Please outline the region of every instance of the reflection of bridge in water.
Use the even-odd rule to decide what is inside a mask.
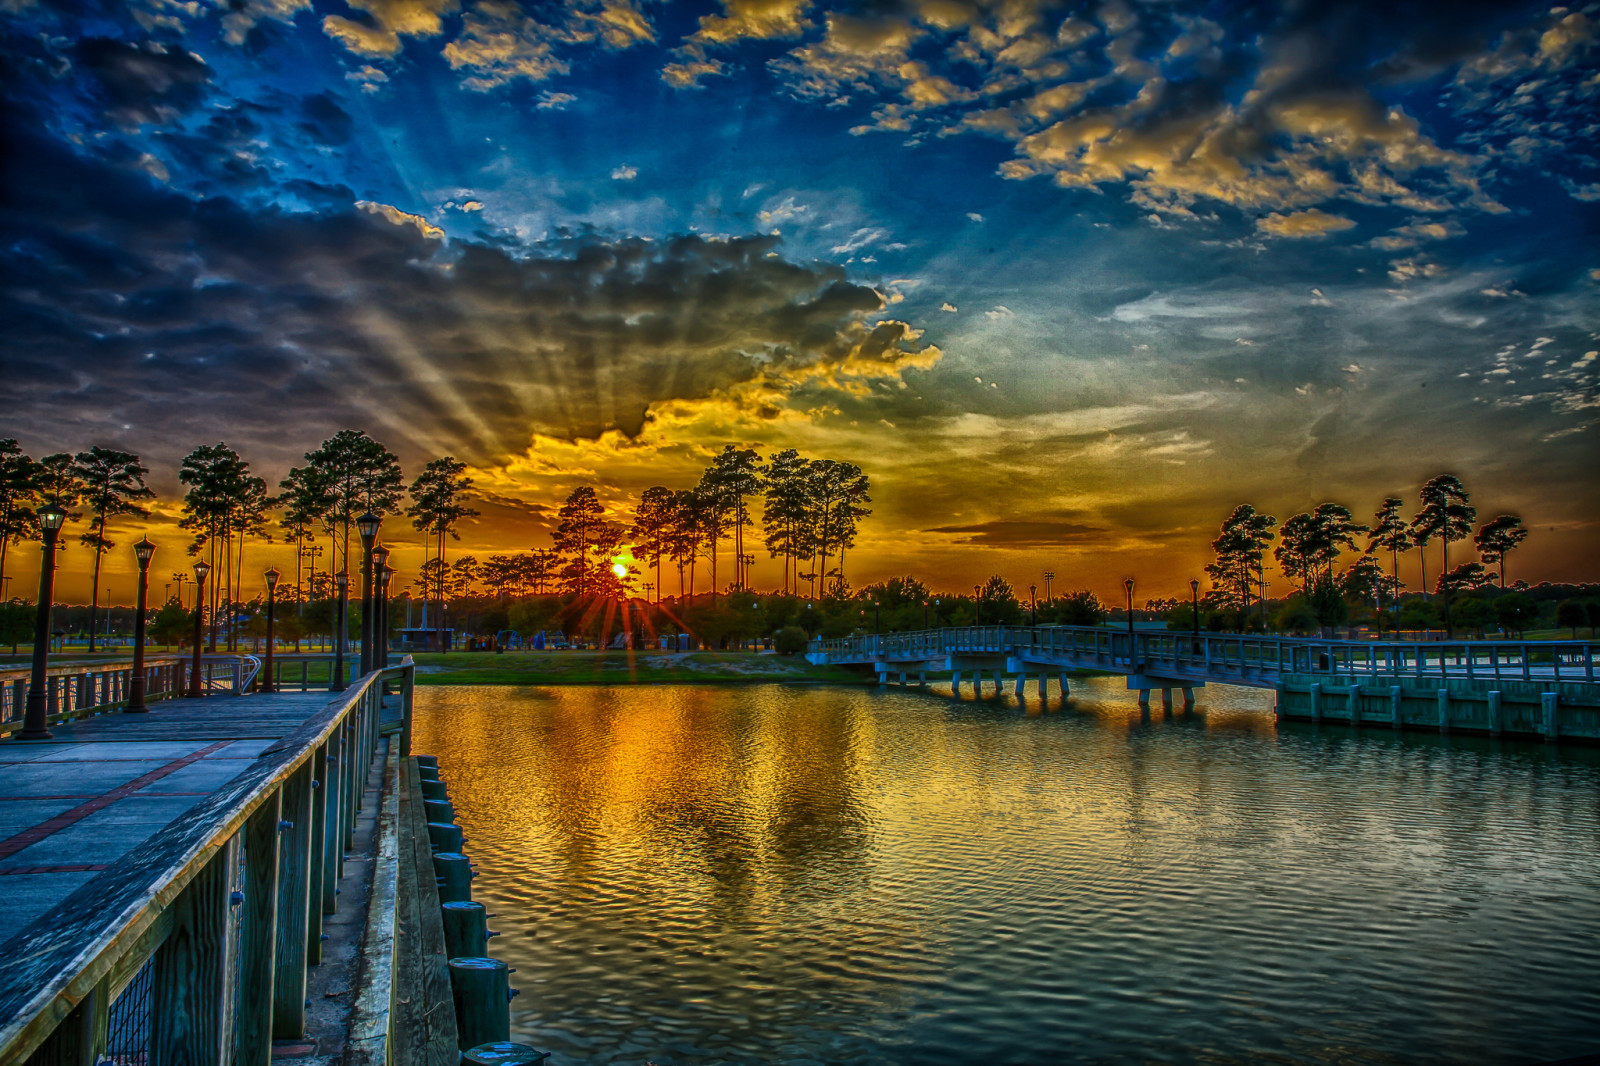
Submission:
[[[814,664],[872,667],[880,681],[925,684],[929,673],[949,673],[956,694],[967,677],[981,695],[984,676],[992,676],[1000,692],[1009,674],[1020,697],[1031,679],[1044,697],[1050,675],[1058,676],[1063,698],[1069,694],[1068,673],[1084,670],[1125,675],[1145,707],[1153,690],[1160,690],[1164,708],[1172,707],[1172,690],[1180,689],[1187,708],[1194,703],[1193,689],[1214,682],[1277,690],[1279,717],[1408,728],[1537,735],[1549,739],[1600,739],[1600,685],[1595,674],[1597,643],[1589,641],[1534,641],[1388,642],[1120,630],[1108,628],[980,626],[811,641],[807,658]]]

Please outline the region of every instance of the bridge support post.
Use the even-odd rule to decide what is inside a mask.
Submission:
[[[1004,676],[1002,671],[997,669],[993,673],[996,689],[996,696],[1002,695],[1004,690]]]
[[[959,697],[960,693],[961,679],[961,675],[960,671],[952,671],[952,695]]]
[[[1451,707],[1451,700],[1449,688],[1440,687],[1437,691],[1438,717],[1438,729],[1441,734],[1447,734],[1449,730],[1449,719]]]
[[[1043,701],[1046,698],[1048,679],[1046,674],[1042,672],[1037,675],[1038,691],[1039,698]]]
[[[904,670],[900,670],[898,674],[899,680],[899,685],[902,689],[907,687],[907,672]]]
[[[1492,690],[1487,693],[1488,713],[1488,722],[1491,735],[1498,736],[1502,733],[1502,694],[1500,690]]]
[[[1027,680],[1027,674],[1020,672],[1015,675],[1014,689],[1014,693],[1018,698],[1025,696],[1025,688]]]
[[[1349,720],[1352,725],[1359,725],[1361,720],[1360,700],[1361,692],[1359,683],[1354,683],[1349,686],[1348,695]]]
[[[1195,704],[1194,688],[1190,686],[1184,686],[1182,689],[1184,704],[1184,710],[1187,711],[1194,709]]]
[[[1150,690],[1147,688],[1138,689],[1139,694],[1138,699],[1138,703],[1142,711],[1148,712],[1150,708]]]
[[[1161,698],[1163,711],[1170,714],[1173,707],[1172,689],[1164,686],[1161,690]]]
[[[1059,674],[1058,679],[1061,691],[1062,698],[1065,699],[1070,695],[1069,676],[1064,672]]]
[[[1312,682],[1309,687],[1311,718],[1313,722],[1321,722],[1321,705],[1322,685],[1317,682]]]
[[[1556,740],[1559,735],[1559,724],[1557,715],[1558,695],[1554,693],[1541,693],[1542,730],[1544,738],[1547,742]]]
[[[1390,710],[1392,729],[1399,730],[1403,728],[1403,690],[1401,686],[1395,685],[1390,687]]]
[[[925,671],[918,671],[918,677],[917,684],[920,689],[926,687],[926,680]]]
[[[1287,689],[1285,684],[1281,681],[1275,686],[1275,702],[1274,711],[1276,720],[1281,722],[1286,716],[1287,711],[1286,704]]]

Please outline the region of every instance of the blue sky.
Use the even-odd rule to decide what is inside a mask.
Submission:
[[[1024,586],[1047,566],[1103,591],[1134,571],[1154,589],[1185,586],[1222,517],[1243,500],[1283,517],[1332,498],[1363,514],[1442,470],[1462,476],[1484,515],[1517,511],[1536,529],[1515,569],[1528,578],[1595,577],[1600,191],[1598,8],[1504,4],[989,4],[941,0],[837,6],[779,0],[691,5],[592,0],[526,6],[498,0],[256,0],[77,5],[1,4],[7,98],[1,363],[10,400],[0,428],[35,453],[103,444],[140,451],[170,495],[179,457],[199,443],[227,439],[272,478],[339,427],[359,425],[416,465],[445,451],[468,460],[492,501],[467,550],[541,546],[549,506],[585,480],[621,509],[647,484],[687,485],[724,441],[853,460],[874,477],[876,514],[862,532],[855,581],[897,572],[944,573],[959,587],[997,570]]]

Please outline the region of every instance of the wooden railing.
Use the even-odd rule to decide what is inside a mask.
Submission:
[[[305,1025],[306,967],[320,960],[323,917],[336,909],[336,886],[353,832],[369,767],[379,746],[385,681],[400,688],[399,753],[409,750],[413,666],[408,658],[399,666],[367,674],[297,729],[265,749],[252,765],[13,937],[0,976],[0,1065],[93,1062],[105,1049],[107,1017],[126,1004],[118,996],[137,979],[140,983],[139,1019],[147,1033],[144,1063],[169,1064],[269,1064],[274,1037],[300,1037]]]
[[[132,662],[109,661],[96,663],[67,665],[49,669],[46,676],[47,720],[55,723],[120,708],[130,698],[133,676]],[[241,695],[251,687],[261,666],[258,658],[251,655],[224,654],[202,656],[202,684],[207,691]],[[164,656],[145,660],[145,697],[146,703],[181,695],[188,690],[191,680],[192,658]],[[26,669],[0,669],[0,734],[10,733],[23,720],[31,673]]]
[[[1175,676],[1269,684],[1283,674],[1325,674],[1350,678],[1403,674],[1416,677],[1478,678],[1594,682],[1598,644],[1590,641],[1488,641],[1390,642],[1184,633],[1180,631],[1128,631],[1104,627],[1025,627],[991,626],[950,628],[811,641],[807,652],[830,663],[906,662],[950,655],[1007,655],[1038,662],[1127,673],[1165,671]]]

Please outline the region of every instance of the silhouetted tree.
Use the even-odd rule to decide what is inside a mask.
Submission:
[[[1506,514],[1498,516],[1480,528],[1475,537],[1474,542],[1483,563],[1490,566],[1499,565],[1499,588],[1505,588],[1505,556],[1521,544],[1529,535],[1519,516]]]
[[[26,539],[38,534],[34,510],[38,494],[42,472],[39,464],[23,453],[17,441],[12,438],[0,439],[0,590],[5,588],[4,581],[8,548],[14,538]]]
[[[1265,551],[1275,537],[1275,516],[1258,513],[1252,505],[1240,504],[1223,522],[1219,536],[1211,543],[1217,559],[1205,568],[1226,603],[1236,606],[1243,615],[1249,608],[1253,591],[1259,591],[1262,587]]]
[[[1476,510],[1470,505],[1468,495],[1459,479],[1453,475],[1443,474],[1430,479],[1419,492],[1421,508],[1412,521],[1412,535],[1420,547],[1434,536],[1439,536],[1442,546],[1441,575],[1449,570],[1448,547],[1450,542],[1463,539],[1472,534],[1472,524],[1476,517]],[[1449,616],[1449,586],[1443,586],[1444,601],[1443,612],[1448,628]]]
[[[148,472],[136,454],[96,446],[75,456],[76,473],[83,485],[83,496],[94,518],[91,528],[79,537],[80,542],[94,550],[89,625],[88,652],[95,652],[98,623],[98,600],[100,572],[103,553],[116,545],[106,535],[107,522],[112,518],[127,515],[145,518],[149,513],[135,501],[154,497],[142,479]]]
[[[440,560],[442,576],[445,559],[445,537],[460,540],[456,527],[461,520],[477,516],[480,512],[466,505],[465,500],[473,485],[473,480],[465,475],[466,465],[449,455],[429,462],[409,488],[413,503],[405,510],[415,529],[434,538],[434,558]],[[441,651],[445,651],[442,614],[439,614],[437,630]]]
[[[355,519],[366,511],[382,516],[396,511],[405,490],[398,458],[362,431],[346,429],[340,431],[304,457],[321,479],[328,496],[328,520],[339,532],[337,560],[341,570],[351,572],[348,556],[351,527]]]
[[[673,529],[676,518],[676,494],[670,489],[660,486],[653,486],[644,490],[635,511],[632,534],[635,539],[633,549],[637,557],[651,560],[655,571],[656,602],[659,603],[661,592],[661,563],[663,555],[670,555]]]

